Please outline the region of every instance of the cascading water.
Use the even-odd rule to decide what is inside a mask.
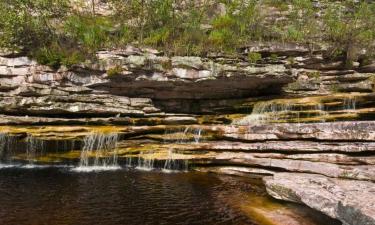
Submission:
[[[188,169],[188,160],[186,159],[179,159],[172,149],[169,149],[168,152],[168,157],[164,164],[163,171],[167,172],[174,171],[187,171]]]
[[[141,152],[138,157],[138,159],[136,168],[141,170],[145,170],[147,171],[155,169],[154,165],[155,161],[154,152],[150,152],[147,154],[146,154],[143,152]]]
[[[200,128],[199,128],[195,130],[194,135],[194,139],[196,144],[199,144],[201,137],[202,133],[202,129]]]
[[[327,114],[328,116],[328,112],[325,111],[325,109],[324,104],[320,103],[319,103],[315,106],[315,110],[318,111],[318,116],[321,117],[321,121],[320,119],[321,122],[325,122],[325,118],[324,118]]]
[[[238,125],[245,125],[258,124],[267,122],[272,121],[276,121],[280,119],[280,115],[287,113],[293,108],[291,103],[289,102],[283,102],[283,103],[272,101],[268,101],[266,102],[259,102],[254,105],[253,109],[251,114],[245,117],[240,120],[236,121],[237,126]]]
[[[117,148],[118,137],[118,133],[111,133],[107,134],[101,133],[92,133],[84,138],[84,145],[81,152],[80,159],[79,167],[73,170],[80,171],[108,170],[116,169],[120,168],[117,162],[118,156],[116,146]]]
[[[8,135],[10,134],[4,133],[0,133],[0,162],[3,163],[9,163],[12,161],[13,151],[13,147],[17,145],[16,138],[13,136]]]
[[[183,154],[176,154],[173,149],[169,149],[166,156],[160,152],[151,150],[147,151],[141,151],[138,155],[138,159],[135,160],[131,157],[127,158],[125,163],[127,167],[134,167],[138,169],[148,171],[156,169],[161,169],[166,172],[171,171],[186,171],[188,168],[188,160],[183,158]],[[188,126],[180,129],[169,130],[165,131],[164,136],[164,143],[167,144],[172,142],[176,144],[182,144],[193,143],[197,144],[200,142],[202,134],[202,129]],[[162,159],[158,160],[157,161],[158,157],[165,158],[163,165],[162,163]]]
[[[349,97],[344,99],[343,106],[343,110],[356,110],[356,98],[351,96]]]
[[[169,149],[167,158],[165,161],[163,169],[165,171],[187,170],[188,168],[188,160],[184,159],[181,159],[181,155],[180,157],[172,150],[174,149]],[[202,129],[200,128],[196,128],[186,127],[183,132],[179,132],[179,133],[181,137],[175,141],[179,144],[186,143],[188,143],[189,138],[189,134],[193,136],[194,141],[195,145],[199,143],[202,135]]]
[[[345,113],[354,113],[357,108],[357,101],[356,96],[348,95],[343,96],[339,96],[331,99],[311,98],[280,100],[273,100],[255,103],[251,114],[233,122],[236,125],[246,125],[259,124],[273,122],[295,122],[300,123],[302,114],[302,119],[307,118],[316,121],[324,122],[331,117],[344,112],[336,112],[342,110],[347,112]],[[341,100],[341,107],[337,108],[330,106],[328,103],[336,102]]]
[[[26,139],[26,158],[30,166],[33,165],[34,162],[36,157],[43,154],[44,150],[44,141],[40,139],[36,138],[31,135],[28,135]]]
[[[2,158],[5,150],[6,142],[6,134],[4,133],[0,133],[0,159]]]
[[[28,134],[24,141],[20,141],[17,137],[4,133],[0,133],[0,162],[3,163],[1,167],[13,167],[15,166],[25,168],[33,168],[38,166],[34,164],[38,157],[43,156],[45,148],[45,144],[43,140],[37,138],[32,136],[33,135]],[[18,149],[17,146],[22,146]],[[19,162],[21,159],[22,163]]]

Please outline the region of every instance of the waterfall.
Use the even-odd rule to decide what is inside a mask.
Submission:
[[[116,147],[117,147],[118,138],[118,134],[116,133],[102,134],[104,133],[92,133],[84,138],[84,145],[82,151],[81,151],[79,167],[73,170],[80,171],[84,171],[107,170],[116,169],[120,168],[117,162],[118,156]]]
[[[329,113],[325,111],[324,104],[320,103],[319,103],[315,106],[315,110],[318,111],[318,116],[321,117],[321,121],[320,119],[321,122],[325,122],[325,120],[324,116],[328,115]]]
[[[151,154],[144,154],[144,152],[141,152],[138,157],[137,165],[136,168],[142,170],[147,170],[145,171],[153,170],[155,168],[154,165],[155,160],[154,153],[155,152],[151,152]]]
[[[343,106],[343,110],[356,110],[356,98],[352,96],[348,96],[350,97],[344,99]]]
[[[340,95],[338,96],[333,96],[330,98],[311,97],[282,100],[284,99],[279,99],[262,102],[258,102],[254,104],[251,114],[244,117],[233,122],[236,125],[247,125],[277,122],[295,122],[299,123],[307,120],[324,122],[328,119],[334,118],[340,114],[351,113],[357,109],[357,97],[352,95]],[[340,107],[338,108],[329,103],[334,103],[336,102],[340,102]],[[348,112],[341,112],[346,111]]]
[[[128,157],[124,160],[127,160],[125,162],[125,166],[128,167],[132,167],[133,166],[132,162],[133,163],[132,157]]]
[[[173,167],[175,162],[174,158],[174,154],[172,149],[169,149],[168,152],[168,157],[166,161],[165,160],[164,169],[167,170],[171,170]]]
[[[164,134],[164,143],[167,143],[172,141],[177,144],[192,143],[190,142],[198,143],[200,142],[202,135],[202,129],[200,128],[196,128],[188,126],[187,127],[176,129],[170,130],[166,130]]]
[[[0,159],[2,162],[5,157],[6,153],[7,138],[7,134],[5,133],[0,133]]]
[[[196,144],[198,144],[200,142],[202,130],[203,129],[199,128],[195,130],[194,135],[194,139]]]
[[[174,150],[170,149],[168,151],[168,157],[164,164],[163,171],[167,172],[174,171],[187,171],[188,169],[188,160],[184,159],[179,159],[173,151]]]
[[[285,102],[285,103],[273,101],[268,101],[266,102],[259,102],[255,104],[254,105],[253,109],[251,114],[235,122],[236,125],[244,125],[259,124],[271,121],[276,121],[280,119],[281,119],[282,115],[277,115],[280,113],[287,113],[291,110],[293,109],[292,104],[288,101]]]
[[[27,136],[24,140],[23,144],[19,142],[16,136],[9,135],[5,133],[0,133],[0,161],[4,163],[9,166],[16,165],[12,163],[14,156],[21,156],[17,159],[23,160],[21,161],[26,161],[26,165],[24,165],[24,168],[28,168],[33,167],[37,157],[42,156],[44,153],[45,148],[45,144],[43,140],[36,138],[29,134]],[[17,146],[21,146],[24,154],[16,155],[20,152]]]
[[[13,155],[14,151],[14,146],[18,145],[17,144],[17,138],[6,133],[0,133],[0,162],[5,163],[10,163],[12,160]]]
[[[44,141],[40,139],[38,139],[29,134],[28,135],[26,139],[26,160],[28,161],[29,165],[32,165],[34,162],[36,157],[43,154],[44,152]]]

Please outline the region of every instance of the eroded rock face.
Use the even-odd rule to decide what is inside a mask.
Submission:
[[[294,80],[284,65],[265,64],[256,66],[243,61],[225,62],[207,58],[193,57],[171,57],[159,56],[158,52],[147,49],[140,49],[129,46],[124,50],[102,51],[97,53],[98,58],[96,62],[77,65],[71,69],[61,68],[56,71],[41,65],[25,57],[0,56],[0,100],[1,104],[0,113],[5,114],[30,115],[59,115],[74,114],[78,116],[93,114],[112,115],[116,114],[137,116],[156,113],[161,111],[158,106],[154,105],[153,101],[174,100],[180,101],[189,100],[215,99],[220,100],[279,93],[284,85]],[[176,112],[181,111],[180,107],[171,108],[161,103],[164,111]]]
[[[350,122],[317,123],[304,123],[300,124],[296,123],[274,124],[264,124],[248,126],[235,126],[217,127],[224,132],[224,136],[233,139],[247,141],[285,140],[299,140],[303,139],[307,140],[324,141],[353,141],[357,140],[364,141],[375,141],[375,121],[352,121]]]
[[[375,196],[375,187],[374,182],[344,180],[340,179],[328,178],[324,176],[312,174],[290,173],[279,173],[271,177],[264,178],[268,193],[272,196],[278,199],[296,202],[305,204],[311,207],[343,222],[343,224],[358,225],[370,225],[375,224]]]

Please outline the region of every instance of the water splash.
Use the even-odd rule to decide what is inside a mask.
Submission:
[[[325,122],[330,116],[334,117],[343,112],[339,112],[336,110],[343,110],[352,113],[357,109],[357,96],[347,95],[334,96],[330,99],[328,98],[312,97],[292,99],[278,99],[255,103],[251,114],[233,122],[236,125],[245,125],[260,124],[276,122],[295,122],[300,123],[302,119],[306,118],[315,121]],[[336,102],[341,101],[342,106],[338,108],[325,104],[328,102]]]
[[[272,121],[276,121],[283,118],[282,117],[286,114],[293,109],[292,103],[288,101],[282,102],[271,101],[268,101],[264,102],[259,102],[255,104],[254,105],[253,109],[251,114],[235,122],[236,125],[243,125],[260,124]]]
[[[140,152],[140,154],[139,154],[136,168],[140,170],[142,170],[149,171],[155,169],[154,162],[155,164],[155,159],[154,152],[151,152],[147,154],[144,154],[144,152]]]
[[[180,159],[178,158],[176,153],[174,153],[173,149],[169,149],[168,152],[168,157],[164,164],[164,166],[162,170],[165,172],[180,171],[187,171],[188,169],[188,160],[186,159]]]
[[[118,134],[116,133],[102,134],[104,133],[92,133],[84,138],[84,145],[82,151],[81,151],[79,167],[78,167],[73,170],[81,172],[86,172],[102,170],[111,170],[120,168],[117,163],[118,159],[117,148],[116,150],[118,139]]]

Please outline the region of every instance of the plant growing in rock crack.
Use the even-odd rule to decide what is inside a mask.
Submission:
[[[114,67],[107,70],[107,74],[109,77],[113,77],[114,76],[119,75],[123,72],[123,68],[122,67],[117,65],[117,66]]]
[[[262,55],[260,53],[254,52],[250,52],[249,51],[248,56],[247,58],[249,62],[254,64],[255,63],[256,63],[261,60],[262,60]]]

